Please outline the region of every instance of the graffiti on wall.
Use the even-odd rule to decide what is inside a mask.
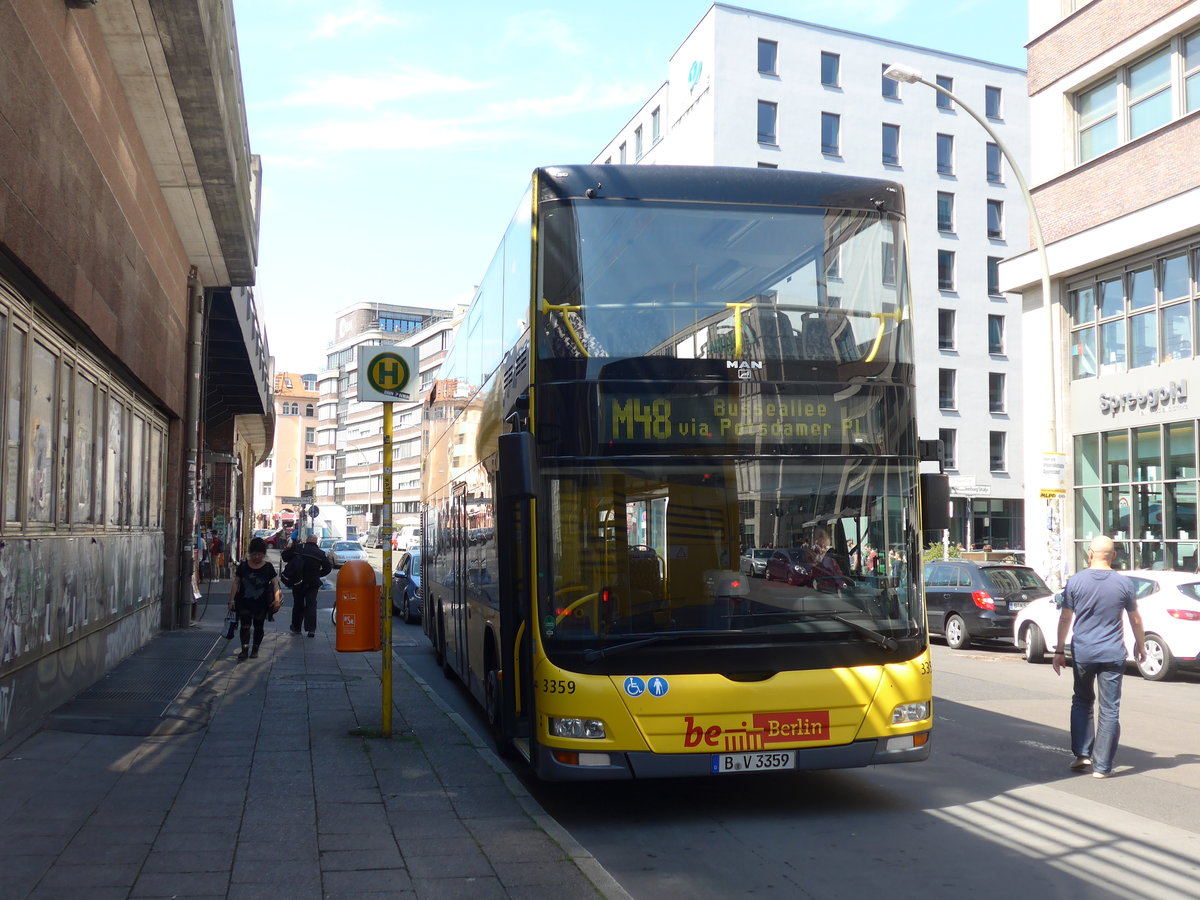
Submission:
[[[161,600],[163,588],[163,536],[160,532],[126,535],[83,536],[64,538],[11,539],[0,541],[0,677],[24,663],[60,649],[87,634],[103,628],[137,608]]]

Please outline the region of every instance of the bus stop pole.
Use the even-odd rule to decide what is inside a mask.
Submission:
[[[382,579],[383,583],[380,593],[382,634],[382,719],[381,732],[383,737],[390,737],[392,733],[392,575],[392,539],[393,529],[392,510],[393,480],[393,403],[387,400],[383,405],[383,474],[381,531],[383,543]]]

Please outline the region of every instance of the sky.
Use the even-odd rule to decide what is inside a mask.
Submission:
[[[256,295],[278,371],[322,371],[337,309],[363,301],[445,308],[469,301],[536,166],[590,162],[666,79],[669,58],[712,5],[708,0],[608,0],[603,3],[458,0],[423,2],[398,0],[233,0],[251,147],[264,160]],[[1022,68],[1026,65],[1027,17],[1023,0],[755,0],[731,5]]]

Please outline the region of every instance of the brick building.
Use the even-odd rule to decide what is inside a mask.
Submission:
[[[265,455],[272,431],[265,338],[252,297],[257,248],[258,161],[249,152],[232,12],[217,0],[0,0],[0,394],[0,432],[4,437],[0,484],[0,745],[141,646],[157,630],[189,623],[201,523],[220,524],[235,549],[240,544],[253,462]]]
[[[1027,395],[1026,434],[1046,434],[1052,410],[1047,398],[1054,398],[1057,439],[1066,461],[1065,497],[1061,505],[1063,569],[1085,567],[1087,541],[1102,531],[1119,541],[1122,566],[1195,570],[1197,559],[1197,416],[1187,397],[1189,377],[1196,371],[1200,253],[1200,158],[1194,149],[1200,141],[1200,2],[1177,0],[1099,0],[1053,3],[1031,0],[1029,60],[1032,148],[1031,187],[1045,233],[1052,286],[1048,310],[1052,328],[1049,342],[1026,348],[1026,381],[1056,385],[1056,390]],[[1001,265],[1003,287],[1023,292],[1027,334],[1048,334],[1037,257],[1026,253]],[[1052,559],[1056,548],[1047,544],[1046,515],[1031,516],[1027,543],[1033,564]],[[1027,507],[1046,509],[1038,491],[1048,486],[1032,477],[1027,485]],[[1030,441],[1027,471],[1036,471],[1037,456],[1050,447]]]

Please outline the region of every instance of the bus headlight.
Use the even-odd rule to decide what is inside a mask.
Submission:
[[[607,734],[603,720],[581,718],[549,718],[549,730],[551,735],[564,738],[605,739]]]
[[[931,701],[901,704],[894,708],[892,715],[892,724],[901,724],[926,720],[930,717]]]

